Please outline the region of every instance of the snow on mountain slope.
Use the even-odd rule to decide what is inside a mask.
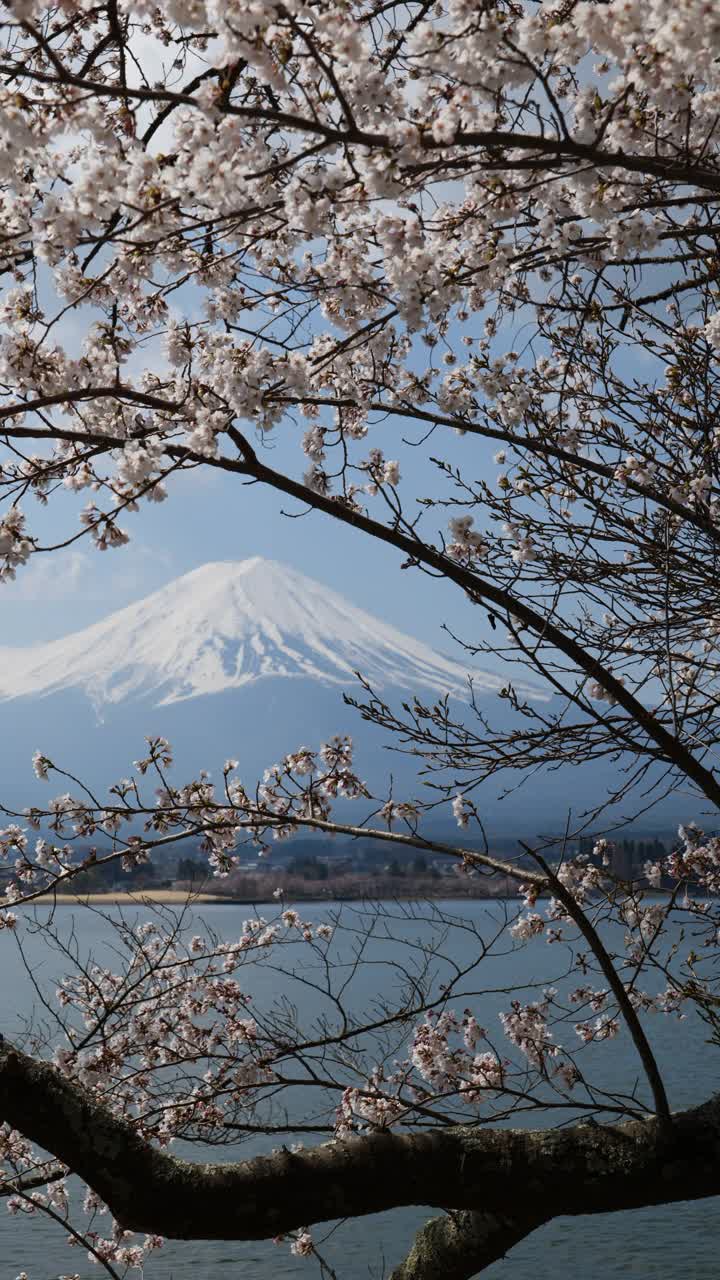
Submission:
[[[140,697],[159,706],[247,685],[267,677],[303,678],[349,689],[354,683],[354,672],[360,670],[375,687],[462,695],[467,692],[466,666],[447,658],[348,603],[345,599],[287,566],[257,557],[240,562],[214,562],[183,576],[144,599],[79,632],[50,643],[0,650],[0,700],[81,689],[97,708]],[[472,671],[476,690],[497,690],[505,682],[494,674]]]

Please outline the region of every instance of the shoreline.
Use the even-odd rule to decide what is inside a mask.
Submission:
[[[176,906],[187,902],[191,903],[246,906],[268,901],[265,895],[250,897],[226,896],[202,892],[187,892],[179,890],[148,890],[135,893],[124,891],[85,894],[79,893],[49,893],[41,895],[30,904],[17,903],[19,905],[63,905],[74,904],[86,906],[145,905]],[[460,895],[446,894],[433,896],[397,893],[392,895],[371,896],[371,901],[430,901],[434,900],[466,902],[482,901],[487,902],[506,901],[514,895]],[[310,896],[306,898],[287,894],[288,900],[294,904],[304,903],[309,905],[346,904],[369,900],[361,896]],[[283,904],[281,898],[276,905]]]
[[[188,901],[205,903],[240,903],[238,899],[203,892],[189,893],[177,890],[147,890],[135,893],[128,891],[116,891],[104,893],[64,893],[60,892],[43,894],[32,901],[40,905],[63,905],[70,904],[93,905],[124,905],[128,904],[141,905],[146,902],[156,905],[178,905]]]

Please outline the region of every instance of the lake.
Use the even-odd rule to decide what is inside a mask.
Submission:
[[[623,1276],[672,1280],[681,1273],[700,1280],[717,1278],[720,1205],[716,1199],[618,1214],[557,1219],[537,1231],[482,1274],[485,1280],[537,1280],[545,1276],[599,1280]],[[148,1280],[268,1280],[319,1275],[317,1261],[291,1257],[286,1243],[169,1242],[149,1259],[145,1273]],[[415,1229],[437,1211],[397,1210],[333,1227],[316,1227],[312,1233],[318,1245],[327,1236],[322,1252],[340,1280],[383,1280],[408,1249]],[[12,1280],[23,1270],[31,1280],[56,1280],[58,1276],[79,1274],[83,1280],[103,1274],[81,1249],[67,1247],[64,1229],[43,1219],[9,1216],[0,1201],[0,1280]],[[706,1044],[691,1018],[684,1022],[657,1015],[645,1022],[674,1109],[702,1100],[718,1090],[718,1049]],[[561,964],[555,949],[538,940],[518,951],[484,960],[481,985],[486,989],[553,981]],[[35,996],[11,936],[0,933],[0,1030],[10,1038],[32,1014]],[[367,952],[367,963],[356,972],[353,1002],[367,1002],[393,971],[384,968],[400,945],[380,936]],[[56,909],[56,921],[63,931],[73,922],[80,952],[102,951],[109,927],[99,916],[71,905]],[[236,938],[249,908],[225,905],[194,909],[190,931],[201,931],[203,919],[225,940]],[[636,1068],[627,1038],[622,1036],[595,1051],[604,1055],[603,1084],[634,1083]],[[479,901],[436,904],[491,933],[503,906]],[[58,958],[48,954],[39,937],[28,941],[27,953],[39,984],[50,988],[64,970]],[[252,973],[252,993],[256,1001],[291,994],[295,983],[261,967]],[[497,1024],[497,1011],[507,1007],[509,995],[479,995],[472,998],[472,1009],[486,1025]],[[389,929],[397,938],[430,939],[430,929],[417,920],[392,920]],[[473,959],[474,935],[460,930],[452,937],[453,958],[462,964]],[[302,906],[302,917],[315,923],[327,917],[330,906]],[[271,1138],[241,1147],[239,1158],[273,1145]],[[140,921],[150,914],[140,908],[124,912]],[[338,942],[337,965],[344,964],[343,940]],[[226,1149],[203,1158],[231,1159]]]

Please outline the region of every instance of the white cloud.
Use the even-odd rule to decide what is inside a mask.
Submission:
[[[80,552],[65,552],[33,556],[27,568],[20,568],[15,582],[3,584],[2,591],[3,602],[14,601],[32,602],[37,601],[49,602],[67,599],[77,594],[80,589],[86,568],[87,554]]]
[[[168,553],[135,544],[117,555],[115,565],[107,561],[113,554],[70,549],[65,551],[34,555],[26,568],[20,568],[16,580],[0,587],[0,598],[4,604],[22,603],[68,603],[81,600],[84,604],[97,603],[118,607],[154,588],[172,572],[172,559]]]

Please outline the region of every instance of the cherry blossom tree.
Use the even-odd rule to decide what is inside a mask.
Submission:
[[[460,638],[472,655],[490,651],[506,663],[513,728],[494,732],[470,693],[464,716],[450,703],[391,708],[367,685],[354,702],[417,757],[458,827],[475,826],[486,780],[611,758],[621,771],[615,796],[642,809],[682,785],[698,809],[669,858],[646,866],[642,884],[618,880],[605,839],[590,859],[569,858],[566,841],[505,862],[472,844],[440,845],[422,832],[427,801],[369,794],[347,739],[291,751],[256,787],[227,762],[221,780],[172,781],[170,744],[155,738],[132,775],[98,798],[75,780],[46,807],[11,815],[1,846],[16,870],[0,915],[10,945],[32,900],[88,868],[74,845],[101,835],[99,859],[137,865],[161,845],[198,836],[217,876],[229,873],[243,841],[257,849],[300,828],[340,832],[444,854],[473,874],[501,871],[517,883],[521,902],[477,954],[528,945],[537,937],[562,946],[558,985],[504,1003],[497,1034],[456,1004],[466,973],[441,986],[423,966],[396,1001],[359,1020],[334,985],[332,924],[313,925],[281,902],[274,916],[248,920],[236,944],[185,932],[163,913],[147,930],[117,925],[123,958],[117,969],[89,967],[49,928],[70,969],[58,992],[49,1039],[0,1050],[0,1141],[10,1207],[68,1219],[67,1171],[85,1180],[89,1220],[107,1204],[117,1224],[105,1238],[91,1226],[73,1227],[109,1273],[140,1264],[162,1236],[241,1239],[289,1235],[296,1254],[314,1254],[313,1223],[416,1203],[444,1211],[421,1232],[395,1280],[473,1276],[548,1218],[712,1196],[718,1192],[720,1109],[714,1100],[677,1112],[645,1031],[648,1016],[692,1017],[717,1040],[720,840],[716,838],[720,503],[717,426],[720,266],[717,217],[720,14],[709,0],[591,0],[518,4],[505,0],[290,0],[271,2],[16,0],[3,6],[0,98],[1,380],[0,577],[11,580],[33,558],[85,537],[105,551],[127,543],[138,507],[172,498],[177,474],[203,467],[269,489],[279,500],[403,552],[406,569],[453,583],[477,609],[478,633]],[[305,1126],[327,1141],[230,1165],[185,1163],[165,1149],[178,1137],[211,1144],[234,1132],[293,1133],[275,1101],[302,1078],[322,1094],[321,1118]],[[320,967],[336,1019],[320,1026],[247,1012],[241,969],[252,962],[283,965],[291,947]],[[631,1041],[645,1082],[608,1093],[591,1066],[617,1034]],[[550,704],[527,702],[512,686],[515,665],[554,694]],[[51,545],[37,532],[36,504],[54,504],[64,525]],[[522,1110],[575,1123],[534,1131],[516,1127]],[[71,766],[37,752],[35,771],[44,780]],[[367,821],[343,822],[342,800],[365,801]],[[65,323],[71,312],[85,328],[79,347]],[[597,823],[608,796],[570,834]]]

